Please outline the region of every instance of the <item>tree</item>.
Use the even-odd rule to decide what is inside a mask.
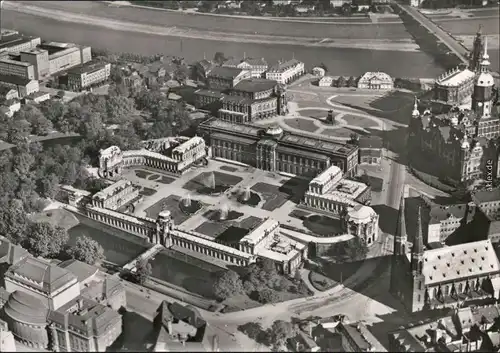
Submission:
[[[148,260],[146,259],[142,259],[137,262],[136,269],[135,273],[133,273],[133,277],[136,283],[143,285],[147,279],[151,276],[152,272],[152,267]]]
[[[57,97],[61,98],[61,99],[65,96],[66,92],[65,91],[61,89],[61,91],[60,89],[57,93]],[[60,86],[63,87],[63,85]]]
[[[336,86],[340,88],[347,86],[346,85],[346,79],[342,76],[341,76],[337,79]]]
[[[215,296],[221,301],[243,292],[243,287],[242,282],[237,273],[233,271],[229,270],[218,273],[213,287]]]
[[[359,237],[355,237],[345,242],[344,251],[345,257],[351,261],[357,261],[365,259],[368,252],[367,245]]]
[[[189,71],[188,67],[184,65],[181,65],[176,68],[176,69],[173,76],[175,80],[182,84],[184,84],[189,77]]]
[[[101,245],[96,241],[89,237],[85,236],[82,236],[77,238],[76,244],[69,249],[68,253],[71,257],[75,259],[86,263],[90,265],[93,265],[105,258],[104,257],[104,251]]]
[[[324,70],[326,71],[324,72],[328,72],[328,68],[323,62],[318,66],[321,68]]]
[[[352,14],[352,10],[351,3],[344,3],[341,8],[341,10],[342,14],[346,16],[350,16]]]
[[[279,298],[278,294],[273,290],[269,288],[265,288],[257,292],[257,298],[259,302],[264,304],[278,302]]]
[[[61,227],[53,227],[50,223],[42,222],[34,222],[29,225],[28,230],[29,237],[26,240],[26,247],[34,256],[51,257],[57,256],[65,246],[69,238],[67,231]]]
[[[360,144],[359,143],[359,136],[358,134],[353,132],[353,133],[350,134],[350,141],[349,139],[348,143],[356,145]]]
[[[353,76],[351,76],[348,81],[347,84],[348,87],[356,87],[356,78]]]
[[[276,320],[272,325],[269,331],[270,341],[274,343],[276,347],[281,347],[285,345],[287,340],[288,339],[294,336],[295,332],[293,325],[291,323],[281,320]]]
[[[41,187],[42,195],[47,198],[53,199],[57,193],[59,181],[60,181],[58,176],[52,173],[41,179]]]
[[[226,61],[226,57],[225,57],[224,53],[220,52],[216,52],[213,59],[216,64],[221,65]]]

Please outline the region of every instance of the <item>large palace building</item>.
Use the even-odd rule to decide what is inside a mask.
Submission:
[[[143,149],[137,150],[122,151],[116,146],[112,146],[106,149],[100,151],[99,160],[99,174],[105,178],[115,177],[121,173],[123,167],[142,165],[176,174],[181,174],[187,171],[193,164],[198,162],[206,157],[206,152],[205,141],[201,138],[196,136],[192,138],[184,137],[175,137],[153,140],[143,141]]]
[[[411,158],[416,157],[423,152],[433,161],[436,166],[442,166],[438,172],[440,176],[455,184],[465,182],[482,177],[488,161],[497,159],[496,149],[492,147],[490,141],[500,136],[500,121],[497,110],[493,109],[495,103],[493,93],[494,80],[489,70],[489,57],[487,51],[487,44],[486,42],[480,66],[480,71],[475,79],[471,110],[463,110],[455,108],[446,113],[440,114],[434,114],[429,110],[424,111],[422,115],[419,110],[416,101],[409,127],[409,147],[412,154]]]
[[[407,238],[405,216],[405,200],[403,195],[400,206],[397,232],[394,238],[394,250],[391,274],[390,292],[403,303],[410,312],[414,312],[429,309],[447,307],[456,307],[462,303],[468,301],[494,297],[498,299],[500,292],[500,264],[490,239],[451,246],[444,245],[428,250],[424,245],[420,208],[418,210],[417,227],[411,250],[408,244]]]
[[[200,124],[198,128],[198,134],[203,137],[209,146],[212,157],[232,160],[243,163],[262,169],[274,172],[281,172],[303,176],[314,177],[332,165],[338,166],[346,176],[356,176],[358,161],[358,147],[347,144],[341,144],[321,137],[313,138],[289,132],[285,132],[279,127],[265,129],[258,126],[247,124],[235,124],[220,119],[212,118]]]

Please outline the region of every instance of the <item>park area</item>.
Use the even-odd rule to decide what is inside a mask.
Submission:
[[[202,234],[216,238],[226,243],[236,243],[253,229],[257,227],[262,221],[260,218],[250,216],[238,221],[226,221],[218,222],[206,221],[196,228],[195,231]]]
[[[175,181],[176,179],[172,177],[160,174],[161,173],[156,173],[149,171],[148,171],[141,169],[139,169],[134,171],[136,176],[140,178],[145,179],[152,181],[158,182],[164,184],[169,184]]]
[[[251,190],[257,193],[265,200],[262,206],[262,209],[271,212],[284,205],[287,201],[291,201],[295,203],[299,203],[302,196],[308,186],[307,182],[296,178],[288,180],[285,180],[281,186],[278,186],[262,182],[259,182],[252,186]]]

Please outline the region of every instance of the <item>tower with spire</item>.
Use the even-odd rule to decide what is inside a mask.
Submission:
[[[390,287],[390,292],[397,297],[400,297],[401,291],[401,277],[405,273],[401,273],[401,269],[405,269],[406,266],[405,261],[407,241],[407,237],[405,217],[405,201],[404,192],[403,190],[401,197],[399,208],[396,232],[394,236],[393,250]]]
[[[472,71],[478,71],[480,67],[480,64],[481,58],[483,54],[484,46],[482,32],[482,25],[480,25],[476,34],[476,36],[473,43],[473,48],[470,54],[469,63],[469,69]]]
[[[472,108],[479,118],[489,118],[491,115],[493,100],[493,94],[494,80],[489,70],[489,66],[490,66],[487,43],[487,37],[484,43],[484,52],[479,67],[479,71],[475,81],[474,90],[472,97]]]
[[[412,118],[416,118],[420,117],[420,113],[418,109],[418,101],[416,95],[414,98],[414,105],[412,113]]]
[[[422,226],[421,208],[419,206],[417,216],[417,223],[411,255],[412,292],[411,307],[413,312],[423,310],[425,303],[425,286],[424,282],[425,278],[423,274],[424,258],[424,254],[425,250],[424,245]]]

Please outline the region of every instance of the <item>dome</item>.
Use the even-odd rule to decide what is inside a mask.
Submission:
[[[362,205],[358,205],[349,210],[348,211],[347,216],[347,220],[350,221],[357,223],[366,223],[370,222],[371,218],[377,215],[375,211],[370,207]]]
[[[272,126],[274,127],[270,127],[266,130],[266,134],[272,136],[278,136],[284,133],[281,127],[277,126]]]
[[[483,87],[490,87],[494,85],[494,80],[492,75],[488,72],[481,72],[477,78],[476,81],[476,86]]]
[[[45,304],[39,299],[27,293],[20,291],[15,291],[10,296],[4,307],[5,314],[11,319],[15,321],[35,325],[46,325],[48,313],[49,311]]]

